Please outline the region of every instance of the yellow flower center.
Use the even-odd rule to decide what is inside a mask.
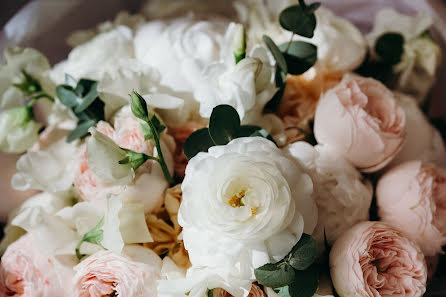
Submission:
[[[238,193],[232,196],[228,203],[231,207],[236,208],[243,206],[245,206],[244,202],[242,200],[246,195],[246,190],[244,189]],[[256,214],[257,210],[256,208],[251,208],[251,211],[252,215]]]

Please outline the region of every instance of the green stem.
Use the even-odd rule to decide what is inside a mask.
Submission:
[[[161,167],[164,175],[169,184],[172,186],[176,183],[170,174],[170,173],[165,162],[161,148],[158,134],[153,124],[149,118],[147,122],[149,125],[152,132],[156,147],[158,154],[159,157],[157,159],[159,160],[157,160]]]
[[[51,96],[48,94],[41,92],[43,93],[39,93],[34,96],[33,99],[37,99],[35,100],[42,98],[46,98],[53,102],[56,100]]]
[[[288,43],[286,48],[285,53],[288,53],[289,47],[290,49],[291,43],[292,41],[294,36],[294,32],[293,31],[290,39]]]
[[[76,255],[79,260],[83,258],[83,256],[80,252],[80,248],[83,242],[83,240],[80,240],[76,247],[75,251],[76,253]]]

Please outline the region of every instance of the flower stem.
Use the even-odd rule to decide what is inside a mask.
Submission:
[[[285,50],[285,53],[288,53],[289,47],[290,49],[291,43],[292,41],[294,36],[294,32],[292,32],[292,34]]]

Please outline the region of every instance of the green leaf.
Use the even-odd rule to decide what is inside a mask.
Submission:
[[[278,47],[283,51],[285,51],[288,46],[288,53],[283,53],[287,64],[289,74],[298,75],[303,73],[313,66],[316,62],[317,58],[317,47],[313,44],[301,41],[292,41],[289,46],[289,48],[287,43],[282,44]]]
[[[256,132],[262,129],[261,127],[252,125],[243,125],[242,127],[241,125],[238,131],[237,136],[236,138],[245,137],[249,137],[253,135]]]
[[[209,128],[203,128],[194,132],[189,136],[184,145],[184,153],[189,160],[193,158],[197,154],[200,152],[207,152],[209,148],[215,145],[209,133]]]
[[[286,286],[274,289],[275,292],[279,295],[283,297],[291,297],[289,290],[289,286],[288,285]]]
[[[56,88],[56,94],[59,99],[63,105],[64,104],[66,106],[71,108],[77,106],[80,100],[77,95],[75,91],[71,86],[67,85],[58,85]]]
[[[76,79],[72,76],[68,74],[65,74],[65,84],[71,86],[72,88],[76,88],[77,83]]]
[[[387,33],[380,36],[377,40],[375,46],[375,52],[383,61],[392,65],[398,64],[401,60],[401,57],[404,51],[404,38],[401,34],[397,33]]]
[[[86,120],[88,121],[83,121],[79,122],[78,126],[67,136],[67,142],[71,142],[79,138],[82,138],[88,135],[88,129],[96,124],[96,121],[94,120]]]
[[[81,258],[85,256],[85,255],[80,254],[80,248],[83,242],[87,242],[99,245],[102,247],[101,242],[103,238],[103,230],[101,229],[104,223],[104,217],[102,217],[99,221],[96,226],[89,231],[83,235],[82,239],[79,242],[75,250],[77,258],[80,260]]]
[[[279,68],[286,74],[288,73],[288,70],[286,61],[281,51],[280,50],[271,38],[265,35],[264,34],[262,38],[266,45],[276,61]]]
[[[314,2],[316,3],[313,3],[304,8],[305,13],[307,14],[311,14],[315,12],[321,5],[322,4],[318,2]]]
[[[319,271],[316,266],[312,266],[304,271],[295,271],[295,281],[288,286],[289,294],[290,292],[290,297],[312,297],[317,290],[319,283]]]
[[[82,78],[78,81],[75,90],[78,95],[82,97],[86,96],[86,95],[92,88],[95,83],[97,83],[98,82],[93,80]]]
[[[82,100],[79,105],[78,104],[74,110],[75,113],[79,113],[83,111],[89,107],[98,97],[99,93],[97,90],[98,82],[94,82],[91,86],[91,87],[89,91],[85,97]]]
[[[314,31],[316,27],[316,18],[313,12],[309,14],[305,11],[305,8],[299,5],[295,5],[287,8],[282,11],[279,17],[280,24],[284,29],[304,37],[311,38],[314,36]]]
[[[282,287],[290,284],[294,281],[295,277],[295,272],[293,268],[288,264],[284,262],[280,262],[278,263],[270,264],[266,264],[256,269],[255,270],[255,275],[259,283],[266,286],[273,288]]]
[[[209,127],[209,134],[215,144],[220,145],[224,145],[228,143],[232,140],[237,137],[238,130],[240,129],[240,118],[236,110],[232,106],[228,105],[217,105],[213,110],[210,118]]]
[[[133,169],[135,171],[148,160],[154,160],[158,161],[158,158],[151,156],[149,156],[143,153],[140,153],[127,149],[121,147],[121,149],[125,151],[127,156],[123,159],[119,161],[119,164],[129,164]]]
[[[147,122],[148,120],[148,111],[147,104],[144,98],[136,92],[134,91],[130,94],[131,100],[131,109],[133,113],[137,118],[142,119],[142,120]]]
[[[158,134],[159,136],[166,128],[158,117],[157,115],[153,115],[151,119],[152,122],[154,127]],[[149,140],[154,138],[153,135],[152,131],[148,123],[146,122],[141,122],[141,129],[142,129],[145,140]]]
[[[307,234],[302,234],[302,236],[298,243],[294,246],[288,256],[288,262],[294,269],[299,270],[305,270],[313,264],[317,254],[317,248],[315,239],[311,236]]]

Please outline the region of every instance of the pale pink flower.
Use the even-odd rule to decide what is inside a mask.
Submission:
[[[423,295],[426,289],[427,269],[422,252],[417,245],[408,239],[399,231],[384,222],[361,222],[342,235],[335,243],[330,254],[330,270],[333,284],[340,297],[387,297],[394,296],[419,297]]]
[[[426,256],[434,256],[441,251],[442,246],[446,244],[446,170],[437,167],[431,164],[423,163],[420,161],[409,161],[394,168],[381,177],[378,183],[376,191],[377,201],[380,219],[399,229],[415,242],[417,242]]]
[[[405,113],[398,105],[393,93],[381,83],[371,78],[365,78],[354,75],[345,75],[341,83],[324,94],[320,99],[316,110],[314,130],[315,137],[318,143],[330,146],[341,155],[359,169],[365,172],[373,172],[382,168],[390,162],[401,149],[405,139]]]

